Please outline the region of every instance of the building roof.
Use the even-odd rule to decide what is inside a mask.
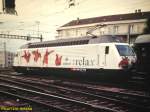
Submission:
[[[63,27],[73,26],[78,25],[82,25],[95,23],[106,22],[115,21],[130,20],[145,19],[150,18],[150,11],[146,12],[138,12],[134,13],[122,14],[115,15],[103,16],[91,18],[84,19],[80,19],[78,18],[77,20],[73,20],[62,26]]]
[[[73,38],[63,39],[59,39],[50,41],[38,42],[31,43],[21,47],[21,49],[32,48],[38,48],[49,47],[64,46],[79,45],[87,44],[91,44],[106,43],[114,43],[112,42],[118,43],[119,41],[119,43],[123,42],[122,38],[117,36],[109,35],[104,35],[100,36],[86,36],[78,38]]]
[[[75,42],[80,41],[84,41],[85,39],[85,41],[90,39],[94,37],[91,36],[85,36],[84,38],[80,37],[79,38],[75,38],[61,39],[53,40],[40,42],[36,42],[28,44],[26,44],[22,46],[21,45],[21,49],[30,48],[36,48],[39,44],[39,46],[42,45],[43,45],[46,44],[44,45],[48,44],[59,44],[67,42],[73,42],[74,41]],[[56,45],[52,45],[54,46]],[[43,47],[44,46],[42,46],[42,47]]]

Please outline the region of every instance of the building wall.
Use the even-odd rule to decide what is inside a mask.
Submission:
[[[104,23],[100,23],[84,25],[80,25],[65,27],[60,27],[58,30],[58,37],[59,39],[64,38],[71,38],[85,36],[88,34],[86,32],[95,27],[96,25],[101,24],[106,24],[106,26],[102,28],[99,28],[93,31],[92,34],[97,35],[123,35],[127,37],[129,30],[129,25],[130,27],[130,34],[132,38],[132,35],[138,35],[142,33],[144,28],[145,28],[146,24],[145,25],[146,19],[142,19],[142,20],[122,21],[108,22]],[[135,40],[134,38],[133,41]]]
[[[4,57],[4,52],[0,51],[0,68],[3,67],[4,67],[5,60],[4,59],[5,55]]]
[[[0,12],[1,14],[3,10],[2,9],[2,0],[0,0]]]
[[[11,67],[13,64],[14,53],[10,52],[6,52],[6,54],[4,51],[0,51],[0,68],[7,67]],[[6,61],[6,62],[5,63],[5,61]]]

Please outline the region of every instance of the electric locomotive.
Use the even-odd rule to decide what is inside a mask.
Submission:
[[[80,73],[85,75],[89,75],[93,76],[93,74],[100,76],[108,77],[111,76],[116,78],[116,76],[127,76],[132,66],[136,61],[136,56],[133,50],[127,43],[123,43],[120,37],[118,37],[110,35],[104,35],[102,36],[88,36],[80,38],[60,39],[51,41],[39,42],[38,42],[27,44],[21,47],[16,53],[16,55],[14,59],[14,64],[13,66],[16,71],[21,72],[28,72],[32,73],[33,72],[39,73],[48,72],[46,73],[52,74],[52,72],[57,73],[64,74],[69,73],[69,75],[71,75],[75,73],[79,74]]]

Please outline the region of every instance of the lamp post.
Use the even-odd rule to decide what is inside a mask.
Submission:
[[[6,68],[7,67],[6,62],[6,57],[7,59],[6,54],[6,42],[2,43],[4,44],[4,68]]]

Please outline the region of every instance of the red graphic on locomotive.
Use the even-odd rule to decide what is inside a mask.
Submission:
[[[24,51],[24,55],[22,57],[27,61],[25,62],[29,63],[31,54],[30,54],[28,50],[28,53],[25,49]]]
[[[44,55],[43,62],[43,64],[48,64],[48,58],[49,54],[53,53],[54,51],[55,50],[48,51],[48,49],[47,49]]]
[[[60,66],[61,64],[62,56],[59,56],[57,53],[56,56],[55,62],[56,66]]]
[[[32,53],[34,56],[34,61],[37,62],[40,57],[41,59],[41,53],[39,53],[38,49],[32,52]]]

